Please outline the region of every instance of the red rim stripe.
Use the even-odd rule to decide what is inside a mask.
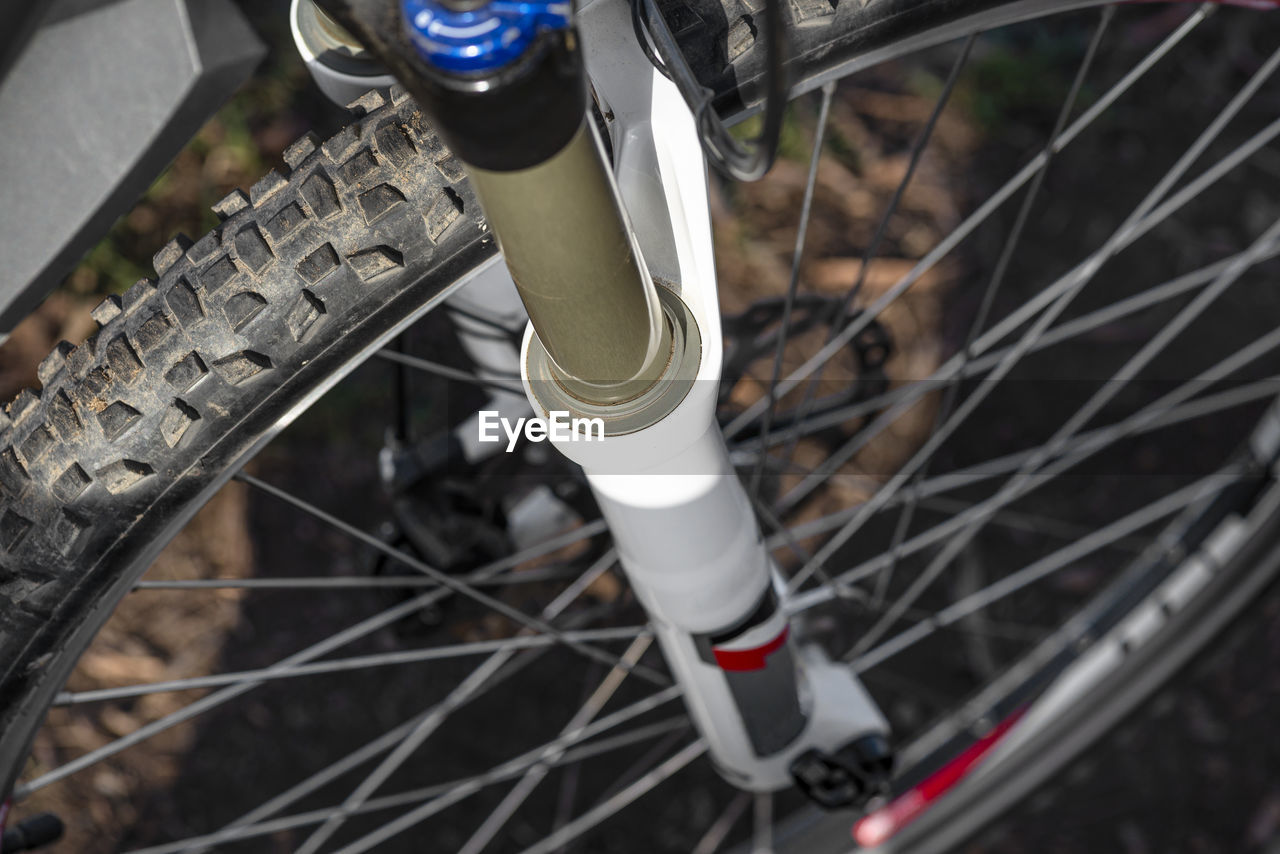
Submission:
[[[853,840],[863,847],[871,848],[882,844],[925,811],[931,804],[946,793],[968,775],[1021,717],[1023,710],[1019,709],[1004,720],[983,737],[975,742],[920,783],[900,795],[884,806],[864,816],[852,826]]]

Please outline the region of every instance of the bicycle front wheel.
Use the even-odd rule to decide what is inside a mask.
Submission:
[[[1032,146],[1019,170],[895,281],[877,292],[859,272],[818,328],[831,354],[864,331],[1003,205],[1020,205],[968,293],[970,322],[927,376],[900,375],[852,401],[803,391],[825,362],[800,349],[794,379],[798,398],[763,393],[725,406],[725,432],[748,472],[777,465],[776,494],[752,489],[793,581],[792,610],[860,671],[902,738],[899,798],[862,820],[861,842],[940,851],[979,825],[1139,701],[1274,574],[1276,421],[1265,409],[1276,393],[1274,304],[1258,294],[1230,302],[1275,254],[1276,227],[1231,221],[1230,251],[1137,277],[1089,289],[1107,263],[1196,200],[1239,190],[1237,169],[1280,133],[1256,104],[1280,58],[1246,56],[1228,76],[1234,86],[1135,200],[1132,212],[1108,201],[1098,220],[1111,226],[1076,265],[1059,275],[1005,281],[1051,163],[1176,50],[1254,12],[1200,8],[1169,25],[1100,82],[1090,76],[1117,16],[1138,21],[1146,10],[1086,10],[1070,20],[1081,58],[1051,132]],[[499,615],[498,628],[468,636],[473,611],[448,611],[429,648],[404,651],[410,661],[485,656],[440,681],[426,706],[345,755],[320,761],[291,788],[220,825],[146,851],[194,850],[287,832],[298,850],[417,850],[400,834],[430,819],[456,848],[626,845],[638,821],[617,835],[587,835],[669,779],[711,779],[631,602],[624,594],[578,599],[614,562],[585,503],[578,528],[443,575],[419,555],[365,533],[322,496],[303,498],[246,474],[243,481],[425,577],[432,584],[290,655],[275,667],[178,686],[211,692],[101,747],[20,777],[34,734],[50,706],[127,699],[157,686],[79,697],[61,690],[81,651],[173,534],[268,441],[349,372],[498,259],[460,167],[401,91],[358,101],[357,122],[326,142],[304,138],[285,154],[290,168],[215,206],[223,224],[199,241],[174,240],[155,257],[159,276],[98,307],[99,333],[79,347],[61,346],[40,365],[41,393],[24,392],[8,407],[0,458],[4,560],[0,584],[0,767],[18,802],[155,734],[289,675],[384,667],[389,659],[331,660],[325,656],[445,601],[464,598]],[[939,114],[974,53],[973,32],[1077,8],[1081,4],[1015,3],[834,4],[794,3],[800,91],[935,44],[952,70],[907,157],[900,187],[907,188]],[[728,115],[747,115],[758,76],[750,14],[734,2],[667,5],[673,28]],[[415,778],[391,796],[380,791],[432,739],[480,740],[459,711],[489,721],[515,697],[564,714],[563,728],[538,736],[515,724],[464,776]],[[791,802],[756,798],[756,844],[839,851],[851,844],[849,816],[824,822],[803,811],[773,831]],[[599,787],[534,840],[508,828],[512,817],[546,808],[538,783],[570,766]],[[1007,392],[1044,435],[1017,448],[964,428]],[[878,471],[867,466],[877,435],[925,401],[935,427]],[[989,761],[960,785],[912,812],[902,805],[981,743]],[[721,789],[712,817],[686,847],[709,851],[728,839],[748,800]],[[1215,451],[1155,476],[1136,448],[1183,449],[1192,435]],[[1126,503],[1098,503],[1117,481],[1109,468],[1087,480],[1068,476],[1097,458],[1126,463]],[[515,570],[550,554],[570,565],[570,579],[523,583]],[[1071,386],[1037,381],[1038,359],[1080,359]],[[1093,333],[1141,316],[1140,332],[1107,349]],[[588,660],[588,686],[544,691]],[[832,510],[833,483],[872,485]],[[798,473],[786,463],[816,440],[819,461]],[[882,227],[863,246],[869,263],[887,238]],[[1159,358],[1174,348],[1188,357],[1171,368]],[[1051,583],[1086,563],[1074,586]],[[617,776],[618,756],[634,756],[635,769]],[[1208,418],[1214,442],[1189,432]],[[890,222],[905,189],[892,195],[883,221]],[[819,170],[813,168],[804,191],[812,199]],[[504,579],[521,594],[492,593]],[[279,815],[309,797],[317,806]]]

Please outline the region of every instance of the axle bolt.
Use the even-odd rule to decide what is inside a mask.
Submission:
[[[790,770],[797,785],[806,796],[825,809],[857,808],[874,796],[887,792],[895,760],[887,738],[880,735],[867,735],[853,741],[833,753],[828,753],[814,749],[801,754],[793,763]]]

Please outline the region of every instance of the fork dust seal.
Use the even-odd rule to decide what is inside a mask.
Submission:
[[[692,636],[699,656],[706,663],[717,667],[722,671],[754,752],[760,758],[779,753],[799,737],[807,724],[808,717],[801,703],[795,652],[789,636],[789,625],[774,589],[770,587],[752,612],[743,620],[721,631]]]

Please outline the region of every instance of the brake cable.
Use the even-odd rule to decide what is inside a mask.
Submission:
[[[762,128],[758,137],[745,145],[733,137],[713,106],[714,91],[698,81],[657,5],[657,0],[631,0],[633,24],[645,53],[659,71],[674,82],[694,115],[702,147],[710,162],[719,171],[736,181],[756,181],[768,172],[775,160],[789,92],[787,72],[788,34],[785,26],[782,0],[765,0],[760,17],[764,18],[765,64],[764,99]]]

